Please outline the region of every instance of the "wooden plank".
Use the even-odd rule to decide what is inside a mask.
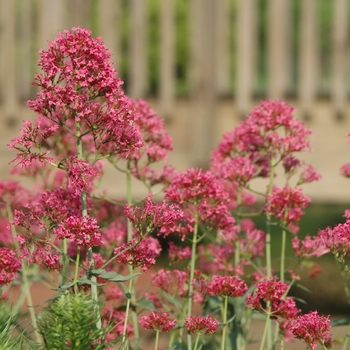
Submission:
[[[334,111],[335,115],[339,120],[344,118],[346,110],[348,92],[346,83],[348,79],[347,64],[349,57],[348,53],[349,45],[349,37],[348,33],[349,29],[348,20],[348,0],[333,0],[334,9],[333,26],[332,41],[333,45],[332,50],[332,66],[333,74],[331,86],[331,93]]]
[[[217,2],[214,0],[208,0],[204,2],[196,0],[192,0],[191,5],[192,32],[190,46],[193,45],[191,71],[192,69],[192,84],[193,88],[192,92],[193,110],[191,131],[189,136],[192,142],[191,155],[194,165],[202,167],[207,167],[210,154],[214,147],[215,131],[215,116],[217,99],[215,85],[216,69],[215,60],[216,56],[214,52],[217,26],[216,19]],[[209,27],[208,23],[212,24]]]
[[[303,119],[307,120],[311,118],[312,109],[314,105],[317,93],[317,84],[319,59],[318,54],[317,16],[317,0],[310,0],[301,2],[300,44],[299,53],[299,83],[300,81],[299,90],[299,110]]]
[[[121,0],[103,0],[98,2],[99,10],[98,8],[99,20],[99,36],[101,36],[106,46],[112,55],[111,60],[116,63],[116,68],[118,71],[118,65],[121,61],[121,27],[120,23],[121,17]]]
[[[174,0],[162,0],[161,2],[160,42],[160,82],[159,89],[160,111],[160,115],[167,120],[170,120],[174,112],[175,98],[175,31],[174,33],[175,24]]]
[[[215,48],[214,53],[215,51],[216,56],[215,60],[216,64],[216,77],[215,81],[217,94],[220,96],[226,96],[232,93],[230,84],[232,75],[230,71],[230,66],[229,62],[230,56],[230,4],[228,0],[221,0],[216,2],[216,9],[215,13],[217,18],[215,19],[217,27],[216,29]]]
[[[66,11],[66,29],[71,29],[74,27],[79,27],[88,29],[92,30],[89,21],[89,9],[90,1],[82,0],[66,0],[65,3],[67,8]],[[57,2],[62,2],[61,0]]]
[[[128,94],[134,98],[142,98],[146,97],[147,89],[148,88],[147,61],[147,1],[131,0],[129,1],[130,19],[129,59],[130,63],[129,76],[129,83]]]
[[[267,40],[268,56],[267,73],[268,98],[273,99],[283,99],[287,91],[290,79],[290,51],[291,40],[290,33],[290,23],[291,19],[290,14],[290,0],[268,0],[268,36]]]
[[[1,1],[0,17],[1,19],[1,47],[6,49],[6,54],[1,54],[1,68],[2,72],[1,77],[1,97],[3,108],[3,118],[2,123],[9,126],[15,123],[17,116],[17,111],[19,98],[18,91],[16,88],[16,80],[19,78],[16,73],[16,63],[17,59],[16,54],[16,37],[15,33],[16,23],[15,7],[16,3],[15,1]],[[6,130],[2,129],[2,132]]]
[[[237,80],[235,92],[235,98],[238,116],[242,119],[248,114],[253,106],[252,98],[257,68],[257,61],[256,57],[257,49],[257,8],[255,0],[238,0],[236,17],[237,19],[237,25],[234,29],[236,33],[237,47],[237,66],[236,68]]]
[[[18,27],[19,37],[18,44],[19,52],[18,63],[19,61],[18,72],[21,78],[16,80],[17,88],[21,101],[26,101],[35,96],[31,82],[34,80],[33,67],[37,62],[33,62],[34,36],[33,15],[34,1],[29,0],[20,3],[18,6]]]

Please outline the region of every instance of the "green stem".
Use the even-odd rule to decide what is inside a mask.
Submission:
[[[195,341],[194,350],[198,350],[197,349],[199,343],[200,335],[201,334],[197,333],[196,340]]]
[[[158,330],[156,330],[156,334],[155,345],[154,349],[157,350],[158,350],[159,337],[160,331]]]
[[[129,348],[129,340],[126,338],[127,334],[127,326],[130,309],[131,303],[131,298],[127,298],[126,308],[125,315],[123,331],[122,344],[124,344],[124,348],[127,349]],[[131,293],[134,289],[134,279],[132,279],[130,280],[129,289],[129,293]]]
[[[74,281],[74,288],[75,294],[79,294],[78,293],[77,283],[79,270],[80,256],[81,247],[79,245],[77,249],[77,254],[75,264]]]
[[[228,296],[224,296],[224,302],[223,319],[223,329],[221,341],[221,350],[225,350],[226,337],[227,331],[227,318],[228,300]]]
[[[284,228],[282,231],[281,254],[280,269],[280,278],[281,282],[284,282],[285,268],[285,258],[286,240],[286,231]]]
[[[193,287],[192,283],[194,276],[194,274],[196,258],[197,240],[198,236],[198,214],[197,205],[195,205],[194,208],[195,212],[194,213],[195,222],[194,229],[192,244],[191,262],[190,267],[189,286],[188,300],[187,307],[187,317],[191,316],[192,312],[192,301]],[[192,350],[192,340],[191,335],[192,334],[188,333],[187,338],[188,345],[188,350]]]
[[[269,310],[267,314],[267,316],[263,333],[261,340],[260,346],[260,350],[263,350],[264,348],[265,341],[268,334],[268,331],[270,323],[270,309],[272,308],[269,308]],[[268,346],[268,350],[269,350],[272,348]]]
[[[97,280],[95,276],[91,276],[91,280],[94,284],[91,284],[91,296],[95,306],[95,310],[98,317],[98,322],[97,320],[96,327],[101,330],[102,326],[101,318],[100,314],[98,294],[96,282]],[[76,127],[77,149],[77,156],[79,159],[83,159],[83,151],[82,138],[85,134],[81,135],[81,126],[80,121],[76,121]],[[81,193],[82,213],[83,218],[88,215],[87,206],[87,196],[86,191],[83,190]],[[88,249],[88,254],[89,264],[90,269],[94,269],[95,266],[94,261],[92,249],[90,246]],[[77,268],[78,263],[75,267]]]

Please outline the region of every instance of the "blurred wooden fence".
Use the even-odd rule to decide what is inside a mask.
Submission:
[[[171,120],[176,114],[176,102],[179,97],[177,82],[179,78],[176,47],[179,39],[187,43],[186,82],[185,97],[192,109],[193,126],[192,149],[198,160],[205,159],[212,148],[211,135],[216,122],[215,115],[216,109],[222,98],[232,98],[238,117],[242,118],[252,109],[254,97],[258,94],[260,98],[283,99],[292,94],[297,98],[300,115],[306,118],[312,118],[315,101],[321,96],[329,98],[334,116],[340,118],[345,116],[349,90],[349,0],[334,0],[330,2],[330,26],[320,31],[320,0],[303,0],[297,6],[293,0],[142,0],[0,0],[0,107],[4,122],[11,124],[11,116],[18,116],[18,106],[36,94],[31,84],[38,57],[38,49],[47,47],[46,42],[55,39],[57,31],[79,26],[92,29],[94,34],[102,37],[112,54],[118,70],[120,62],[127,61],[127,70],[125,74],[127,93],[134,98],[147,98],[151,94],[157,98],[158,114]],[[149,40],[157,40],[157,68],[158,76],[156,92],[150,88]],[[179,5],[186,6],[186,37],[178,38]],[[158,16],[155,24],[150,16],[149,6],[157,6]],[[156,39],[149,37],[151,25],[156,26]],[[321,46],[324,41],[329,43],[325,51]],[[127,18],[127,25],[121,26]],[[261,18],[266,18],[262,26]],[[127,32],[125,41],[125,27]]]

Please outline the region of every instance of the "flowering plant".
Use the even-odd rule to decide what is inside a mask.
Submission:
[[[346,212],[347,223],[319,231],[317,236],[301,239],[297,236],[300,219],[311,200],[302,193],[302,185],[319,180],[320,176],[312,166],[300,160],[297,154],[310,149],[310,130],[293,116],[293,108],[281,101],[264,101],[234,130],[225,134],[211,156],[209,170],[189,169],[181,173],[165,163],[172,144],[162,121],[145,101],[135,101],[125,95],[102,39],[93,38],[87,29],[74,28],[59,34],[46,51],[40,51],[42,72],[36,75],[34,84],[40,88],[37,96],[27,104],[38,115],[35,122],[25,121],[18,137],[7,146],[16,151],[14,174],[32,177],[36,183],[35,190],[29,191],[13,180],[0,181],[1,234],[0,239],[0,271],[1,301],[0,344],[2,348],[85,349],[137,349],[147,341],[143,328],[155,332],[155,350],[161,342],[170,349],[246,349],[252,337],[250,326],[253,319],[259,317],[265,324],[259,348],[270,350],[294,337],[303,341],[308,349],[314,349],[318,343],[324,350],[332,347],[329,318],[314,311],[303,315],[289,291],[299,281],[298,271],[310,258],[332,253],[337,260],[345,282],[348,271],[350,213]],[[97,179],[103,177],[103,166],[107,162],[126,177],[125,202],[99,193]],[[35,312],[30,289],[38,276],[56,292],[40,312]],[[272,225],[280,227],[282,239],[279,265],[271,264]],[[132,196],[132,184],[135,179],[145,185],[149,195],[142,201],[135,201]],[[286,266],[286,236],[291,234],[296,264]],[[251,218],[257,215],[265,215],[266,230],[258,229]],[[140,275],[152,276],[149,290],[139,288]],[[254,188],[257,177],[266,182],[266,191],[260,192]],[[164,246],[159,240],[168,240],[169,248],[157,263]],[[29,306],[29,318],[22,314],[24,302]],[[350,325],[341,347],[346,350]],[[10,296],[16,289],[19,293],[16,303]],[[156,192],[164,197],[155,202]],[[349,300],[349,288],[343,283]],[[347,166],[341,170],[348,177]],[[15,339],[11,334],[22,334]]]

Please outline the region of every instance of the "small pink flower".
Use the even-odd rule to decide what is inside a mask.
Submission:
[[[206,335],[210,335],[216,332],[219,322],[214,319],[213,319],[211,315],[208,315],[204,317],[203,317],[199,315],[195,317],[192,316],[186,317],[185,322],[185,326],[188,332],[193,333],[199,335],[203,334]]]
[[[157,238],[150,237],[146,237],[139,242],[136,246],[132,247],[136,243],[136,239],[132,239],[128,244],[124,244],[120,247],[114,249],[114,255],[120,254],[114,261],[119,262],[135,267],[141,267],[143,271],[147,271],[150,267],[156,263],[155,257],[158,257],[161,251],[161,246]],[[121,252],[127,248],[130,247],[129,249],[122,253]]]
[[[188,259],[190,259],[192,254],[191,249],[191,248],[187,246],[185,247],[176,246],[174,243],[174,242],[171,241],[167,244],[169,244],[168,256],[170,261],[175,262],[179,262]]]
[[[310,165],[306,165],[302,172],[301,173],[300,178],[298,182],[298,185],[306,183],[309,183],[320,180],[322,176]]]
[[[350,177],[350,163],[346,164],[342,166],[340,172],[342,173],[340,174],[346,177]]]
[[[176,323],[176,320],[170,320],[169,317],[169,313],[163,312],[158,312],[152,311],[150,315],[146,316],[143,316],[139,319],[139,323],[145,328],[150,330],[159,331],[163,331],[167,332],[171,330],[175,327]]]
[[[239,278],[235,276],[222,276],[214,275],[208,283],[208,294],[211,295],[225,296],[236,297],[240,297],[247,291],[248,287],[244,281]]]
[[[299,223],[301,217],[305,214],[302,209],[306,208],[311,201],[308,197],[303,195],[300,188],[296,188],[294,189],[288,186],[283,187],[285,188],[274,188],[273,192],[267,197],[267,201],[265,205],[265,209],[268,214],[273,216],[281,220],[284,224],[288,226],[294,231],[298,229],[295,224]]]
[[[57,235],[57,238],[61,240],[65,238],[68,238],[80,245],[88,247],[98,246],[102,244],[102,236],[99,229],[96,219],[89,216],[80,217],[76,216],[70,216],[64,221],[59,223],[57,228],[53,229],[53,233]]]
[[[9,283],[14,280],[17,275],[18,271],[22,268],[22,264],[21,259],[16,256],[16,252],[13,250],[9,249],[5,247],[0,247],[0,285],[5,285]]]
[[[330,349],[332,345],[332,338],[330,332],[329,316],[326,317],[319,315],[317,311],[302,315],[297,318],[291,328],[293,334],[296,338],[304,341],[310,349],[315,349],[318,343],[322,344],[328,349]]]
[[[187,284],[189,276],[188,272],[174,269],[175,270],[167,270],[161,269],[156,273],[152,275],[152,285],[158,287],[165,292],[171,296],[185,296],[188,291]]]

